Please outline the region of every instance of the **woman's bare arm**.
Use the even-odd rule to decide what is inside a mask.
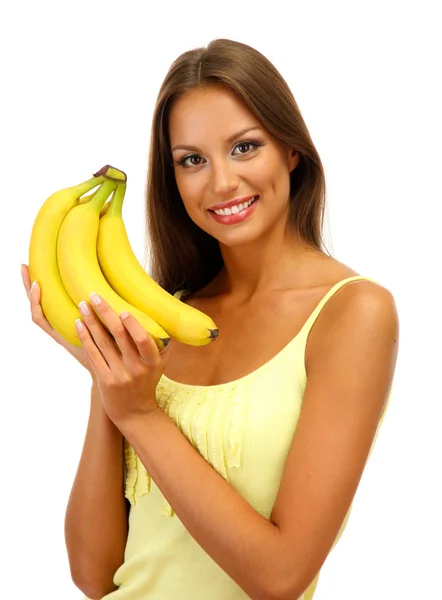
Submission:
[[[71,492],[65,516],[65,537],[72,579],[77,587],[92,600],[98,599],[115,589],[113,578],[115,572],[123,562],[128,529],[127,520],[127,504],[124,496],[123,479],[123,436],[108,417],[103,409],[97,385],[94,381],[91,391],[90,414],[82,452],[78,468]]]

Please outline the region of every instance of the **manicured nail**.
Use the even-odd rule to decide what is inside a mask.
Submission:
[[[37,283],[37,282],[35,279],[32,283],[30,290],[31,294],[36,287]]]
[[[75,324],[76,328],[78,331],[82,331],[84,328],[83,321],[82,323],[81,319],[76,319]]]
[[[120,316],[121,319],[125,319],[130,316],[130,313],[125,311],[121,313]]]
[[[85,301],[81,301],[79,305],[80,312],[85,316],[87,316],[91,314],[91,313],[90,309],[88,305]]]
[[[101,298],[98,294],[94,293],[91,293],[90,296],[91,303],[94,305],[99,305],[101,302]]]

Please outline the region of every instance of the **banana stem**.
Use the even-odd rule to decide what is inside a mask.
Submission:
[[[117,185],[115,181],[105,180],[97,191],[94,196],[87,204],[93,210],[99,213],[107,199],[110,195],[115,189]]]
[[[125,195],[126,189],[126,183],[121,183],[123,184],[118,184],[116,189],[110,202],[109,208],[107,212],[114,216],[122,216],[122,207]]]
[[[105,178],[101,176],[97,176],[99,177],[94,177],[76,186],[74,186],[78,191],[77,196],[78,198],[86,193],[96,186],[106,180],[105,179]]]

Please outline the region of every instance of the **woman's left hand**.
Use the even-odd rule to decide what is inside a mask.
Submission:
[[[79,304],[83,321],[77,320],[77,333],[87,358],[95,373],[105,411],[117,427],[137,416],[150,413],[159,408],[156,398],[156,388],[165,367],[165,355],[159,351],[154,340],[131,314],[119,316],[102,297],[92,294],[90,299],[92,306],[85,301]],[[102,319],[114,339],[106,331],[97,315]],[[98,297],[99,303],[93,303]]]

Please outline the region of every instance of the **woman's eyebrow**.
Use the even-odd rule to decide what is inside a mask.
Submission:
[[[257,126],[250,126],[243,129],[231,136],[226,140],[228,143],[232,143],[236,139],[244,134],[254,130],[262,130],[262,128]],[[172,148],[172,152],[179,149],[190,150],[200,152],[200,148],[191,145],[187,145],[177,144]]]

